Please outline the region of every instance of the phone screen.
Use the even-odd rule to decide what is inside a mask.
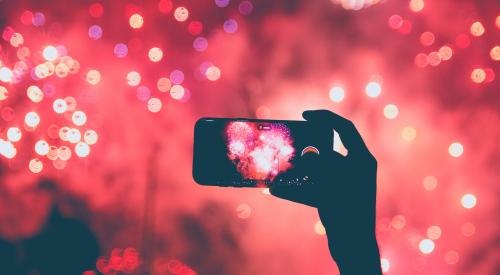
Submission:
[[[195,138],[193,168],[193,175],[196,182],[206,185],[259,187],[268,185],[278,177],[285,177],[304,180],[305,175],[301,163],[306,155],[319,155],[320,143],[317,136],[310,132],[310,125],[304,121],[289,121],[203,118],[199,120],[195,127]]]

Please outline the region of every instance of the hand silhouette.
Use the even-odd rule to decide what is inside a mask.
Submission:
[[[379,252],[375,234],[376,184],[377,161],[369,151],[352,122],[336,114],[326,110],[304,111],[302,116],[317,129],[328,130],[333,135],[333,129],[338,132],[343,144],[349,152],[346,157],[332,150],[323,151],[317,156],[306,160],[311,180],[299,186],[295,185],[271,185],[270,191],[274,196],[315,207],[318,209],[320,218],[326,230],[330,252],[337,264],[342,275],[348,275],[352,274],[361,275],[381,274]]]

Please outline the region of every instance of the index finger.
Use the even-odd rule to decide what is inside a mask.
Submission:
[[[354,125],[351,121],[328,110],[309,110],[303,112],[303,116],[306,120],[332,128],[338,132],[341,138],[342,142],[349,151],[358,154],[364,154],[369,153],[369,151],[361,136]]]

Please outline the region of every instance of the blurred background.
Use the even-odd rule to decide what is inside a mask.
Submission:
[[[202,116],[301,119],[302,110],[327,108],[353,120],[379,163],[377,227],[383,270],[386,274],[500,274],[499,196],[500,192],[500,82],[500,5],[499,1],[361,0],[275,0],[155,0],[49,1],[0,0],[0,255],[4,274],[339,274],[328,250],[325,233],[315,210],[270,196],[267,189],[199,187],[191,178],[193,123]]]

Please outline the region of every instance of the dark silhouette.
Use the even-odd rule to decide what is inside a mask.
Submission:
[[[59,204],[60,196],[57,186],[52,181],[44,180],[38,184],[40,189],[49,193],[53,200],[52,209],[42,230],[36,235],[24,242],[24,266],[28,274],[51,275],[63,274],[66,275],[81,275],[84,271],[95,269],[96,260],[99,255],[99,247],[96,238],[86,224],[79,220],[74,218],[67,217],[61,213]]]
[[[305,204],[317,208],[322,222],[326,230],[330,252],[336,262],[342,275],[372,275],[381,274],[380,257],[375,234],[376,184],[377,163],[375,158],[369,151],[352,122],[336,114],[326,110],[304,111],[302,116],[320,132],[327,130],[333,134],[333,129],[338,132],[344,145],[349,152],[346,157],[332,150],[321,151],[320,155],[311,154],[307,162],[307,167],[311,180],[307,183],[299,185],[289,185],[277,184],[271,185],[270,191],[275,196],[295,202]]]

